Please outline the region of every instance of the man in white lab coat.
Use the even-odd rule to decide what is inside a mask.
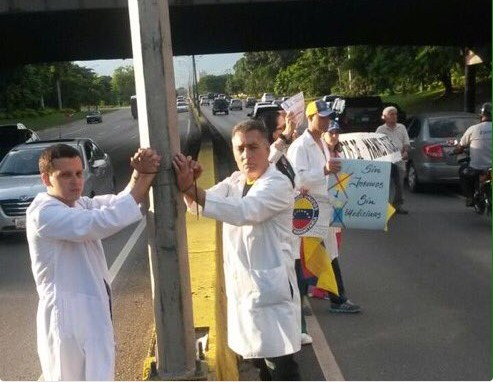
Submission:
[[[322,99],[308,103],[305,114],[308,120],[308,127],[300,137],[292,143],[288,150],[287,156],[293,165],[298,179],[298,187],[303,188],[311,194],[324,196],[328,194],[327,187],[328,175],[339,172],[341,167],[340,163],[335,157],[331,157],[330,151],[322,135],[328,130],[333,112]],[[323,244],[330,257],[338,289],[340,295],[329,294],[331,302],[329,311],[336,313],[360,313],[360,307],[349,300],[345,295],[343,281],[338,259],[339,255],[336,236],[336,229],[331,227],[323,239]]]
[[[289,178],[276,169],[275,165],[269,163],[269,146],[267,132],[260,121],[251,120],[238,123],[232,131],[232,143],[235,159],[240,170],[208,190],[194,187],[194,178],[200,176],[201,168],[199,164],[179,154],[173,160],[179,189],[184,193],[189,209],[193,212],[196,202],[201,206],[203,215],[223,222],[223,238],[224,268],[227,302],[228,324],[228,344],[231,349],[245,358],[253,358],[261,368],[261,378],[276,380],[299,380],[298,366],[293,358],[293,354],[299,351],[301,346],[301,319],[299,295],[294,267],[292,224],[292,217],[294,201],[294,188]]]
[[[101,241],[142,218],[139,202],[144,201],[159,165],[160,157],[151,149],[139,150],[131,160],[135,171],[126,189],[117,195],[105,195],[92,198],[81,197],[84,184],[82,162],[79,151],[69,145],[57,144],[44,150],[39,159],[41,178],[48,191],[37,195],[28,209],[26,226],[33,273],[39,298],[37,317],[37,329],[38,351],[44,380],[114,380],[115,348],[111,315],[111,302],[108,270]]]

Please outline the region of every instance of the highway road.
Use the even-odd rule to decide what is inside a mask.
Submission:
[[[317,322],[344,378],[350,380],[491,380],[491,219],[476,214],[465,207],[463,198],[459,196],[457,187],[429,187],[426,192],[418,194],[406,192],[405,197],[409,215],[395,215],[390,222],[388,232],[357,230],[346,230],[343,234],[343,243],[339,260],[348,297],[354,302],[362,306],[362,314],[348,315],[329,313],[329,301],[310,298],[310,302]],[[211,116],[210,108],[202,107],[202,111],[229,143],[234,124],[246,118],[250,109],[232,112],[227,116],[221,115]],[[303,379],[318,380],[324,377],[311,346],[304,346],[298,357]]]
[[[464,200],[457,194],[457,188],[435,187],[422,194],[405,193],[406,205],[411,214],[392,217],[388,232],[349,230],[344,232],[340,262],[347,292],[351,300],[362,306],[362,313],[355,315],[338,315],[328,312],[328,301],[309,299],[321,333],[314,341],[326,341],[344,378],[351,380],[489,380],[491,376],[491,220],[464,207]],[[37,298],[31,273],[27,246],[23,234],[0,238],[0,380],[34,380],[41,374],[35,344],[35,317]],[[117,343],[117,380],[141,379],[142,359],[147,351],[152,323],[152,309],[146,244],[144,234],[138,239],[113,284]],[[132,120],[128,109],[104,114],[104,124],[92,125],[77,121],[61,129],[62,136],[88,136],[93,138],[111,155],[117,175],[118,190],[125,185],[129,175],[128,159],[138,146],[137,122]],[[326,365],[318,366],[313,346],[305,346],[298,356],[304,380],[321,380]],[[233,125],[246,117],[247,110],[231,112],[228,116],[210,114],[210,108],[204,107],[202,112],[228,141]],[[110,267],[136,228],[136,224],[103,242]],[[180,130],[188,130],[188,113],[180,114]],[[42,137],[56,137],[58,129],[41,132]]]

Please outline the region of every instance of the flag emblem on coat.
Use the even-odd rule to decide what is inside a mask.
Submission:
[[[298,236],[307,232],[315,225],[318,220],[319,214],[319,208],[318,204],[314,198],[308,194],[304,195],[301,194],[297,196],[296,195],[293,213],[293,233]]]

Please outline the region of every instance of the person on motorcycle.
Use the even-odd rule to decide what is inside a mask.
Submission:
[[[491,168],[492,152],[491,131],[492,133],[491,104],[490,102],[482,104],[480,115],[480,123],[469,127],[463,135],[453,153],[459,153],[463,152],[465,148],[469,148],[470,163],[460,167],[459,172],[460,180],[463,191],[466,197],[466,206],[474,206],[473,198],[474,194],[475,183],[482,171],[487,170]]]

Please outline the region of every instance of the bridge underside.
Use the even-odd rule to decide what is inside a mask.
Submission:
[[[315,0],[302,0],[282,2],[252,2],[199,5],[171,5],[170,12],[174,55],[205,54],[349,45],[449,45],[475,47],[486,47],[485,59],[491,61],[491,0],[485,0]],[[0,66],[13,66],[26,63],[123,58],[132,58],[128,8],[115,8],[73,11],[26,12],[0,14]]]

